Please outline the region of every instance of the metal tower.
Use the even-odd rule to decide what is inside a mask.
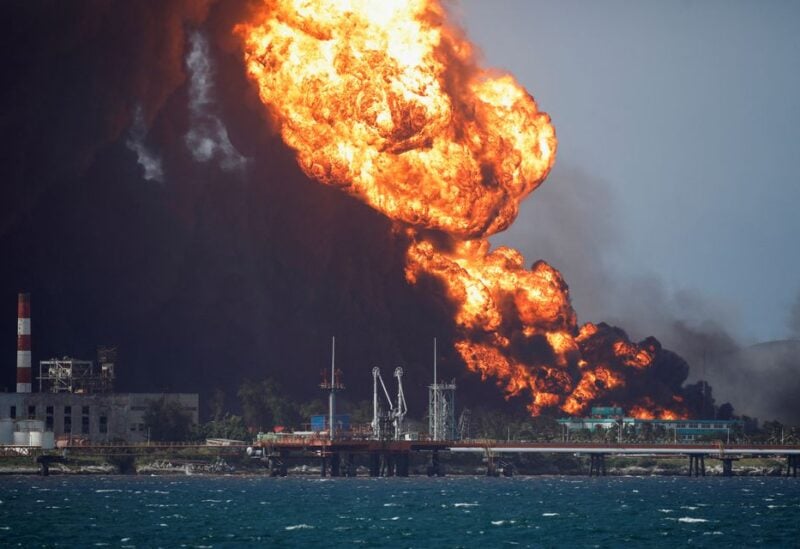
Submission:
[[[339,379],[337,379],[337,371],[335,367],[335,337],[332,337],[331,372],[330,382],[324,379],[320,386],[323,390],[329,390],[329,417],[328,421],[329,435],[331,440],[335,440],[335,393],[345,388],[343,383],[340,381],[341,375],[341,371],[339,371]]]
[[[431,439],[435,441],[450,440],[455,440],[456,433],[455,410],[455,379],[448,383],[439,382],[437,371],[437,342],[434,337],[434,373],[433,384],[429,386],[429,432]]]

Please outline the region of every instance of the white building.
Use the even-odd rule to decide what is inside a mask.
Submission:
[[[194,393],[92,393],[86,394],[65,392],[57,393],[0,393],[0,420],[7,418],[14,420],[42,420],[46,431],[53,431],[56,440],[70,439],[96,443],[121,441],[128,442],[144,442],[149,438],[144,423],[144,415],[151,402],[161,400],[178,403],[183,413],[191,419],[192,424],[199,423],[198,394]]]

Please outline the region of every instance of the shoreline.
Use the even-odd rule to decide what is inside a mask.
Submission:
[[[271,477],[270,470],[260,465],[236,460],[229,463],[221,459],[211,461],[167,459],[143,460],[119,464],[101,460],[89,463],[55,463],[49,466],[49,475],[58,476],[204,476]],[[627,463],[614,464],[608,467],[606,477],[688,477],[688,466],[684,460],[667,459],[652,463],[645,459],[627,459]],[[589,477],[589,469],[579,457],[567,461],[547,460],[534,464],[518,460],[514,462],[514,476],[556,476]],[[786,465],[777,459],[752,459],[740,461],[733,471],[733,477],[785,477]],[[486,465],[478,463],[451,463],[445,463],[445,476],[464,477],[486,476]],[[38,465],[21,463],[5,464],[0,458],[0,476],[42,476]],[[313,464],[300,464],[288,468],[288,477],[315,478],[333,478],[320,476],[320,466]],[[723,478],[722,464],[707,466],[705,476]],[[425,466],[414,465],[410,471],[410,477],[427,477]],[[358,466],[356,478],[370,478],[368,467]]]

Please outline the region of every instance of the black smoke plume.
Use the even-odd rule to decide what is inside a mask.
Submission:
[[[0,303],[8,303],[0,317],[0,347],[6,350],[0,385],[13,389],[16,291],[32,292],[34,362],[62,354],[92,358],[96,344],[117,344],[119,349],[120,390],[200,391],[204,397],[220,387],[232,395],[244,379],[277,378],[298,398],[317,396],[318,373],[329,361],[330,336],[337,335],[337,358],[352,400],[369,399],[372,366],[406,367],[410,401],[422,411],[432,358],[432,336],[447,340],[448,325],[440,308],[403,280],[403,239],[381,215],[337,191],[308,180],[272,128],[246,76],[231,28],[248,9],[246,2],[204,5],[192,2],[6,4],[3,20],[4,73],[1,163],[5,168],[0,216]],[[445,347],[439,366],[447,377],[464,374]],[[205,58],[187,60],[194,48],[205,49]]]
[[[2,7],[3,73],[0,163],[4,166],[0,222],[0,349],[5,349],[0,386],[13,387],[16,292],[32,292],[34,361],[65,354],[91,358],[98,344],[119,346],[119,390],[199,391],[205,397],[220,387],[232,395],[243,379],[277,378],[298,398],[315,397],[319,371],[328,364],[330,335],[337,335],[337,355],[352,401],[369,398],[371,366],[406,367],[409,403],[421,416],[430,375],[432,336],[449,343],[452,329],[449,307],[435,283],[408,286],[403,277],[405,243],[386,218],[334,189],[307,180],[275,132],[246,76],[232,26],[248,14],[249,2],[15,2]],[[467,372],[448,344],[441,344],[440,373],[458,378],[460,402],[502,402],[502,396]],[[687,375],[684,361],[659,347],[665,370],[653,372],[666,387],[680,387]],[[544,246],[537,254],[546,258],[551,249]]]

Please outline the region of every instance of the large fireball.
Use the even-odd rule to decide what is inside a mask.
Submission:
[[[460,338],[453,344],[469,369],[497,380],[509,396],[528,395],[532,414],[555,406],[570,414],[584,413],[594,401],[626,405],[638,415],[669,417],[684,414],[680,400],[668,386],[651,393],[647,388],[660,347],[647,341],[636,345],[623,332],[604,325],[578,325],[565,281],[557,270],[541,260],[528,269],[520,252],[505,247],[491,251],[487,237],[506,228],[517,215],[520,201],[540,185],[554,163],[557,143],[551,120],[512,76],[482,69],[476,61],[474,50],[461,31],[446,22],[446,12],[437,0],[266,0],[248,22],[238,25],[235,32],[242,40],[247,69],[286,144],[295,150],[304,173],[325,184],[337,186],[373,207],[406,229],[411,241],[407,254],[406,278],[412,285],[424,276],[441,280],[456,311],[453,321]]]
[[[508,75],[495,76],[476,68],[471,45],[444,24],[444,13],[439,3],[416,0],[362,0],[318,2],[298,1],[266,1],[260,20],[240,29],[245,38],[248,71],[258,85],[260,96],[281,122],[281,133],[286,143],[296,150],[301,167],[308,175],[327,184],[340,186],[391,218],[415,226],[437,229],[465,237],[487,235],[507,227],[517,214],[519,201],[540,184],[555,160],[556,137],[548,116],[539,112],[531,96]]]

